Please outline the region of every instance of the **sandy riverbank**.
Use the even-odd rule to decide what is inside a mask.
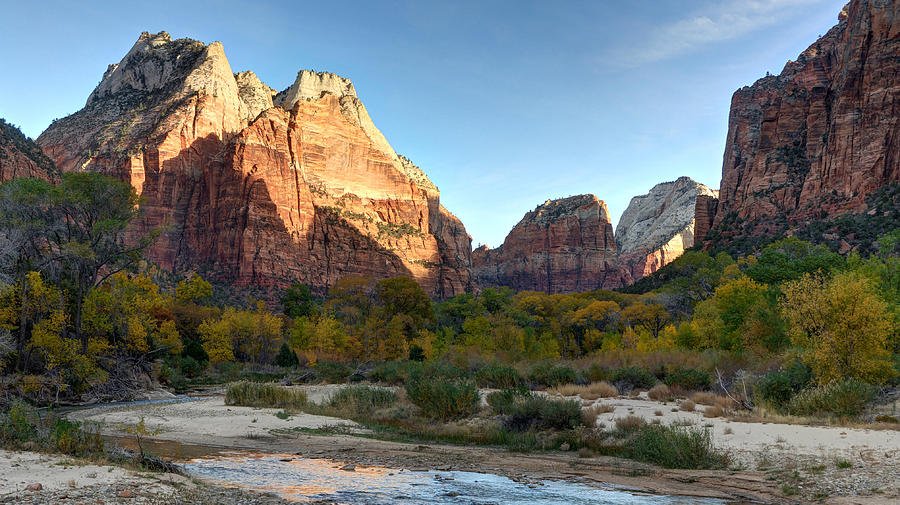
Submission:
[[[70,458],[25,451],[12,451],[0,450],[0,503],[22,505],[128,504],[133,505],[161,505],[182,504],[203,505],[283,505],[287,502],[271,495],[245,492],[237,489],[214,488],[180,475],[131,471],[117,466],[93,463]]]
[[[900,497],[896,453],[900,451],[900,434],[896,432],[827,427],[735,422],[722,418],[707,419],[699,412],[673,412],[674,405],[641,398],[618,398],[601,400],[616,407],[613,412],[601,415],[598,422],[611,425],[617,417],[636,415],[666,423],[681,422],[710,428],[716,444],[732,453],[735,464],[731,471],[703,471],[663,470],[629,461],[601,457],[581,458],[571,453],[515,454],[492,448],[393,443],[348,435],[305,435],[299,430],[340,424],[364,431],[348,420],[304,414],[282,419],[276,415],[279,410],[226,406],[222,396],[213,396],[189,402],[118,407],[99,406],[70,414],[73,419],[101,423],[106,433],[115,434],[143,418],[148,428],[157,432],[153,439],[224,448],[297,453],[309,457],[409,469],[447,468],[497,473],[516,478],[539,479],[564,479],[621,485],[656,493],[704,496],[769,502],[824,501],[828,503],[892,503]],[[339,386],[306,386],[310,399],[319,402]]]

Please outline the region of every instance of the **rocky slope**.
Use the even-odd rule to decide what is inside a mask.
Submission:
[[[333,74],[301,71],[292,85],[278,94],[250,72],[233,73],[220,43],[205,44],[187,39],[172,40],[166,32],[143,35],[118,65],[111,65],[81,111],[53,123],[37,141],[63,171],[94,170],[129,180],[142,197],[143,216],[135,231],[164,230],[149,252],[150,259],[174,271],[201,270],[238,285],[282,286],[297,280],[323,289],[346,275],[392,276],[411,275],[435,296],[450,296],[469,288],[470,240],[461,222],[440,205],[440,193],[419,168],[397,154],[374,125],[350,81]]]
[[[618,252],[618,263],[630,276],[633,281],[652,273],[681,255],[684,251],[694,245],[695,207],[699,196],[716,197],[718,192],[687,177],[681,177],[675,181],[657,184],[647,194],[634,197],[620,218],[616,228],[615,235]]]
[[[55,180],[58,176],[58,172],[52,161],[46,157],[39,147],[14,126],[0,119],[0,182],[19,177],[29,177],[47,180]]]
[[[866,210],[866,198],[881,187],[900,181],[900,9],[900,2],[885,0],[852,0],[840,14],[838,24],[792,61],[786,64],[780,75],[768,76],[736,92],[733,96],[723,165],[720,197],[713,222],[715,245],[727,245],[748,237],[778,234],[801,227],[812,221]]]
[[[616,264],[616,244],[606,204],[593,195],[580,195],[557,200],[548,200],[526,215],[510,232],[501,246],[492,250],[483,246],[472,252],[473,274],[480,286],[506,286],[519,290],[537,290],[552,293],[583,291],[621,286],[624,281]]]

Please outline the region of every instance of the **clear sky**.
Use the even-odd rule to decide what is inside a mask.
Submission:
[[[395,148],[421,166],[441,189],[443,204],[462,219],[476,244],[498,245],[523,214],[547,199],[592,192],[607,202],[615,222],[633,195],[644,193],[656,183],[686,175],[715,188],[719,183],[730,99],[736,89],[782,67],[835,24],[844,0],[796,0],[436,1],[212,1],[96,2],[0,0],[0,71],[0,115],[34,138],[53,120],[79,110],[109,63],[118,62],[142,31],[162,31],[207,42],[221,40],[234,71],[253,70],[274,89],[287,88],[300,68],[326,70],[351,78],[375,122]]]

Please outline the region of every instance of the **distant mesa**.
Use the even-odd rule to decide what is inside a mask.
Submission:
[[[694,244],[694,213],[698,195],[716,195],[715,191],[687,177],[682,177],[677,180],[656,185],[647,194],[634,197],[621,218],[614,234],[606,204],[594,195],[580,195],[557,200],[548,200],[526,215],[510,232],[501,246],[492,250],[482,246],[473,253],[473,274],[481,286],[506,286],[521,290],[535,290],[556,293],[618,288],[631,283],[671,262]]]

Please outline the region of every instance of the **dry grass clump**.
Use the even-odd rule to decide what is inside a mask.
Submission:
[[[585,425],[589,427],[597,427],[597,420],[601,414],[613,412],[616,408],[611,405],[598,403],[582,410],[582,416]]]
[[[725,410],[729,410],[733,408],[734,402],[732,399],[725,396],[719,395],[709,392],[696,392],[691,395],[690,399],[696,404],[711,406],[717,406]]]
[[[721,407],[717,406],[708,406],[704,409],[703,414],[705,418],[712,418],[721,417],[724,415],[724,411]]]
[[[664,384],[657,384],[651,388],[648,392],[648,397],[653,400],[660,401],[670,401],[672,398],[672,393],[668,386]]]
[[[622,432],[635,432],[646,426],[647,422],[641,417],[633,415],[615,419],[615,425],[618,430]]]
[[[690,400],[685,400],[681,402],[680,401],[679,408],[681,411],[689,412],[693,412],[694,411],[696,406],[694,402]]]
[[[657,410],[655,411],[654,412],[654,416],[660,417],[658,416],[663,416],[664,414],[661,410]]]
[[[567,384],[555,387],[549,390],[550,393],[557,394],[565,397],[572,396],[578,396],[585,400],[595,400],[599,398],[617,397],[619,393],[616,387],[604,381],[600,382],[596,382],[586,385]]]

